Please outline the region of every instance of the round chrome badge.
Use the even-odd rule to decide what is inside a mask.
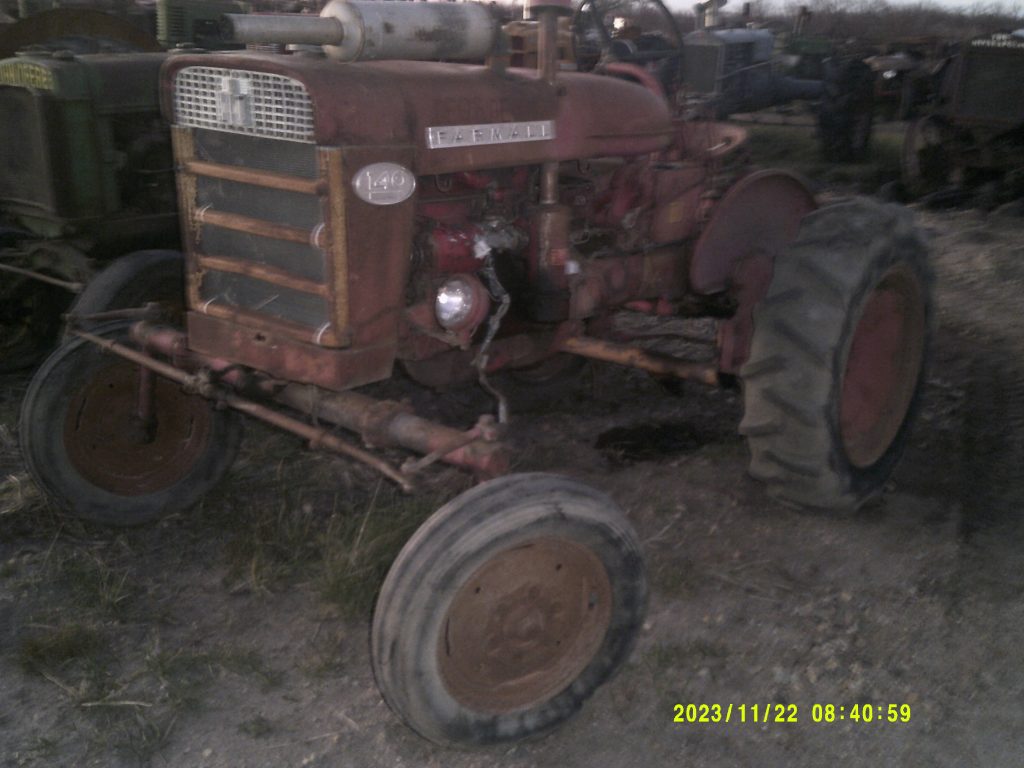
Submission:
[[[416,183],[415,176],[407,169],[395,163],[382,162],[368,165],[359,170],[352,179],[352,186],[357,196],[365,202],[376,205],[389,205],[405,202],[415,191]]]

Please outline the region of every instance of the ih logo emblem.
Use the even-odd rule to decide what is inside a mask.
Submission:
[[[217,111],[219,121],[231,127],[249,129],[254,128],[251,99],[252,84],[248,78],[226,76],[221,78],[217,94]]]

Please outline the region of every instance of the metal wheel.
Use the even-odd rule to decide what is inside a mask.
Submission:
[[[419,734],[441,744],[483,744],[522,738],[549,730],[571,715],[626,659],[642,621],[647,587],[635,534],[609,498],[577,482],[546,474],[523,474],[503,477],[474,488],[443,507],[416,532],[395,561],[382,588],[374,619],[372,641],[374,669],[378,684],[389,705]]]
[[[839,416],[840,431],[846,456],[852,465],[859,468],[869,467],[881,458],[894,440],[908,412],[922,369],[926,334],[926,300],[923,286],[909,266],[900,264],[886,271],[866,299],[851,341],[843,377]]]
[[[34,479],[60,507],[73,515],[109,524],[134,526],[186,508],[200,499],[230,467],[238,448],[241,434],[239,417],[232,412],[216,410],[211,402],[184,392],[178,385],[151,375],[83,340],[75,337],[57,349],[36,373],[22,403],[19,431],[23,456]],[[128,324],[112,323],[95,330],[102,337],[125,340]]]

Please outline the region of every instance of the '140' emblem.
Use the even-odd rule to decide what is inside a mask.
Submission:
[[[357,196],[363,201],[376,205],[388,205],[400,203],[408,199],[415,190],[416,182],[413,173],[399,164],[383,162],[369,165],[359,170],[354,177],[352,183]]]

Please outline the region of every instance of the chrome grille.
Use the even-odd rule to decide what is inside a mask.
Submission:
[[[314,143],[313,105],[302,83],[294,79],[280,75],[244,70],[194,66],[184,68],[176,74],[174,94],[175,121],[180,125],[308,143]]]

